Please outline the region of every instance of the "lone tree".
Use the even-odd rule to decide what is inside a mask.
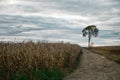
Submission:
[[[90,44],[91,38],[92,36],[97,37],[98,35],[98,31],[99,31],[97,27],[94,25],[90,25],[86,27],[82,30],[83,36],[84,37],[88,36],[88,46],[90,49]]]

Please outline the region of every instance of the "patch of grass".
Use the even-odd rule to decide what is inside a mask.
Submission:
[[[67,65],[66,63],[64,70],[61,71],[64,71],[65,75],[68,75],[74,71],[80,64],[80,60],[83,52],[82,53],[82,48],[81,51],[80,51],[78,56],[77,57],[75,61],[72,65]]]
[[[5,80],[6,78],[7,73],[4,71],[0,71],[0,80]]]
[[[72,68],[72,72],[71,70],[72,73],[80,64],[80,61],[82,53],[82,49],[76,59],[71,68]]]
[[[117,63],[120,63],[120,58],[119,58],[115,60]]]
[[[33,78],[36,80],[43,80],[47,79],[47,75],[44,73],[46,73],[45,69],[40,69],[38,70],[33,72]]]
[[[12,79],[10,80],[29,80],[29,76],[27,74],[23,73],[16,72],[16,74],[15,72],[12,76]]]
[[[88,50],[90,50],[94,52],[102,55],[109,59],[114,61],[118,63],[120,63],[120,46],[105,46],[101,47],[94,47]]]
[[[62,80],[64,76],[64,73],[61,71],[57,69],[49,69],[41,68],[37,70],[33,70],[31,74],[31,76],[26,73],[20,72],[18,72],[10,74],[11,78],[10,80]]]
[[[64,78],[64,73],[59,70],[55,69],[54,70],[50,69],[49,69],[46,74],[48,76],[48,80],[62,80],[63,76]]]

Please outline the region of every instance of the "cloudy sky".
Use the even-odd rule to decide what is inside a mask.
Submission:
[[[58,41],[65,41],[82,45],[83,46],[87,46],[87,38],[83,38],[82,35],[82,29],[87,26],[92,24],[96,25],[99,29],[99,35],[97,38],[93,38],[92,41],[93,41],[95,46],[110,45],[120,45],[120,8],[119,3],[120,5],[120,0],[0,0],[0,40],[5,41],[12,41],[17,40],[15,41],[22,40],[39,40]]]

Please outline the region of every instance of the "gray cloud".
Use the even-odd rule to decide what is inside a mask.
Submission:
[[[87,41],[87,38],[82,38],[82,34],[81,31],[85,26],[93,24],[97,25],[97,26],[100,30],[99,38],[94,38],[93,41],[98,45],[106,44],[106,45],[110,44],[113,45],[109,42],[115,42],[116,45],[118,41],[119,43],[120,38],[118,37],[120,34],[120,12],[119,8],[120,1],[118,0],[70,0],[0,0],[0,35],[1,37],[14,38],[14,37],[22,39],[30,39],[37,40],[35,39],[56,41],[59,40],[70,41],[79,44],[85,45]],[[16,26],[21,25],[22,23],[22,27],[18,29]],[[115,40],[112,39],[114,38]],[[99,39],[100,41],[97,40]],[[106,42],[108,41],[109,43]]]

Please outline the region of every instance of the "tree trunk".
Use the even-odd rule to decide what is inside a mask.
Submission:
[[[88,38],[88,46],[90,49],[90,44],[91,36],[89,33]]]

